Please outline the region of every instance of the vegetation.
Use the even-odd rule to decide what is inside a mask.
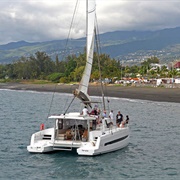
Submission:
[[[59,82],[63,83],[74,82],[79,82],[82,76],[84,70],[85,64],[85,59],[86,54],[80,54],[78,57],[74,55],[69,55],[64,61],[60,61],[56,55],[56,60],[54,61],[44,52],[39,52],[39,51],[29,57],[22,57],[16,61],[10,64],[0,65],[0,76],[1,82],[12,80],[16,81],[19,80],[34,80],[32,79],[41,80],[46,80],[57,83]],[[153,57],[149,58],[145,61],[139,66],[135,65],[130,67],[130,66],[123,67],[119,60],[111,59],[107,54],[101,54],[100,56],[102,71],[102,78],[107,78],[112,79],[115,77],[119,79],[123,77],[137,77],[137,75],[144,77],[154,78],[159,77],[173,77],[178,75],[178,72],[172,68],[170,71],[165,67],[160,68],[162,69],[151,70],[151,63],[159,63],[159,59],[157,57]],[[96,53],[94,55],[94,61],[91,78],[91,81],[99,80],[99,76],[98,57]]]

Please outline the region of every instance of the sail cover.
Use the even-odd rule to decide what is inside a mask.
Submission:
[[[86,54],[86,64],[85,69],[83,73],[83,74],[79,87],[79,89],[76,89],[74,94],[86,104],[89,100],[90,102],[90,98],[88,95],[88,88],[91,72],[93,60],[94,47],[95,29],[95,25],[96,7],[95,0],[87,0],[87,16],[86,20],[87,25],[86,30],[87,35]],[[85,102],[86,100],[86,103]]]

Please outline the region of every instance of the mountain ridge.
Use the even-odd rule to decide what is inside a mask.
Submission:
[[[180,27],[175,28],[169,28],[161,30],[153,31],[121,31],[107,32],[99,35],[101,42],[101,52],[104,53],[109,54],[111,58],[119,59],[125,61],[133,60],[138,61],[138,57],[142,56],[141,59],[146,56],[150,56],[154,54],[154,55],[159,56],[163,59],[173,60],[175,58],[180,58],[180,51],[178,48],[180,44]],[[41,42],[34,42],[32,43],[24,41],[13,42],[7,43],[9,44],[0,45],[0,63],[10,63],[15,60],[19,59],[22,55],[27,57],[33,54],[38,51],[44,51],[54,60],[57,54],[60,60],[64,57],[63,53],[65,50],[65,45],[67,42],[66,38],[62,40],[56,40]],[[85,38],[81,38],[79,39],[70,39],[68,49],[67,47],[67,52],[66,56],[70,54],[76,54],[84,52],[85,42]]]

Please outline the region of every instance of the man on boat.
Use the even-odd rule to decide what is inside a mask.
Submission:
[[[126,115],[126,121],[125,121],[127,125],[129,122],[129,117],[130,116]]]
[[[111,110],[109,114],[109,118],[110,118],[112,124],[116,125],[116,121],[115,123],[114,120],[113,110]]]
[[[102,118],[106,118],[107,116],[105,109],[104,112],[102,114]]]
[[[84,116],[87,116],[89,114],[88,110],[86,106],[85,105],[82,111],[82,115]]]
[[[113,110],[111,110],[109,114],[109,118],[113,121]]]
[[[91,115],[98,115],[97,108],[95,106],[94,108],[91,112]]]
[[[116,116],[116,121],[118,128],[119,126],[123,120],[123,116],[119,110],[118,113]]]

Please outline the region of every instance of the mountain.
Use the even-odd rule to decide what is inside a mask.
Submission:
[[[109,54],[111,58],[119,59],[125,63],[134,63],[138,64],[140,61],[144,60],[148,57],[153,56],[157,56],[163,62],[172,61],[180,57],[180,27],[175,27],[177,28],[172,28],[155,31],[121,31],[109,32],[99,35],[101,46],[101,52],[104,53]],[[39,42],[31,43],[23,41],[16,42],[12,42],[4,45],[0,45],[0,63],[9,63],[20,58],[22,55],[27,57],[39,51],[43,51],[47,53],[53,60],[57,54],[60,60],[70,54],[77,54],[84,51],[85,43],[85,38],[79,38],[81,39],[76,39],[64,40],[58,40],[43,42]],[[64,47],[68,44],[67,48]],[[66,52],[66,54],[63,53]]]
[[[25,41],[20,41],[18,42],[12,42],[4,45],[0,45],[0,50],[8,50],[20,48],[20,47],[31,46],[39,44],[40,43],[29,43]]]

